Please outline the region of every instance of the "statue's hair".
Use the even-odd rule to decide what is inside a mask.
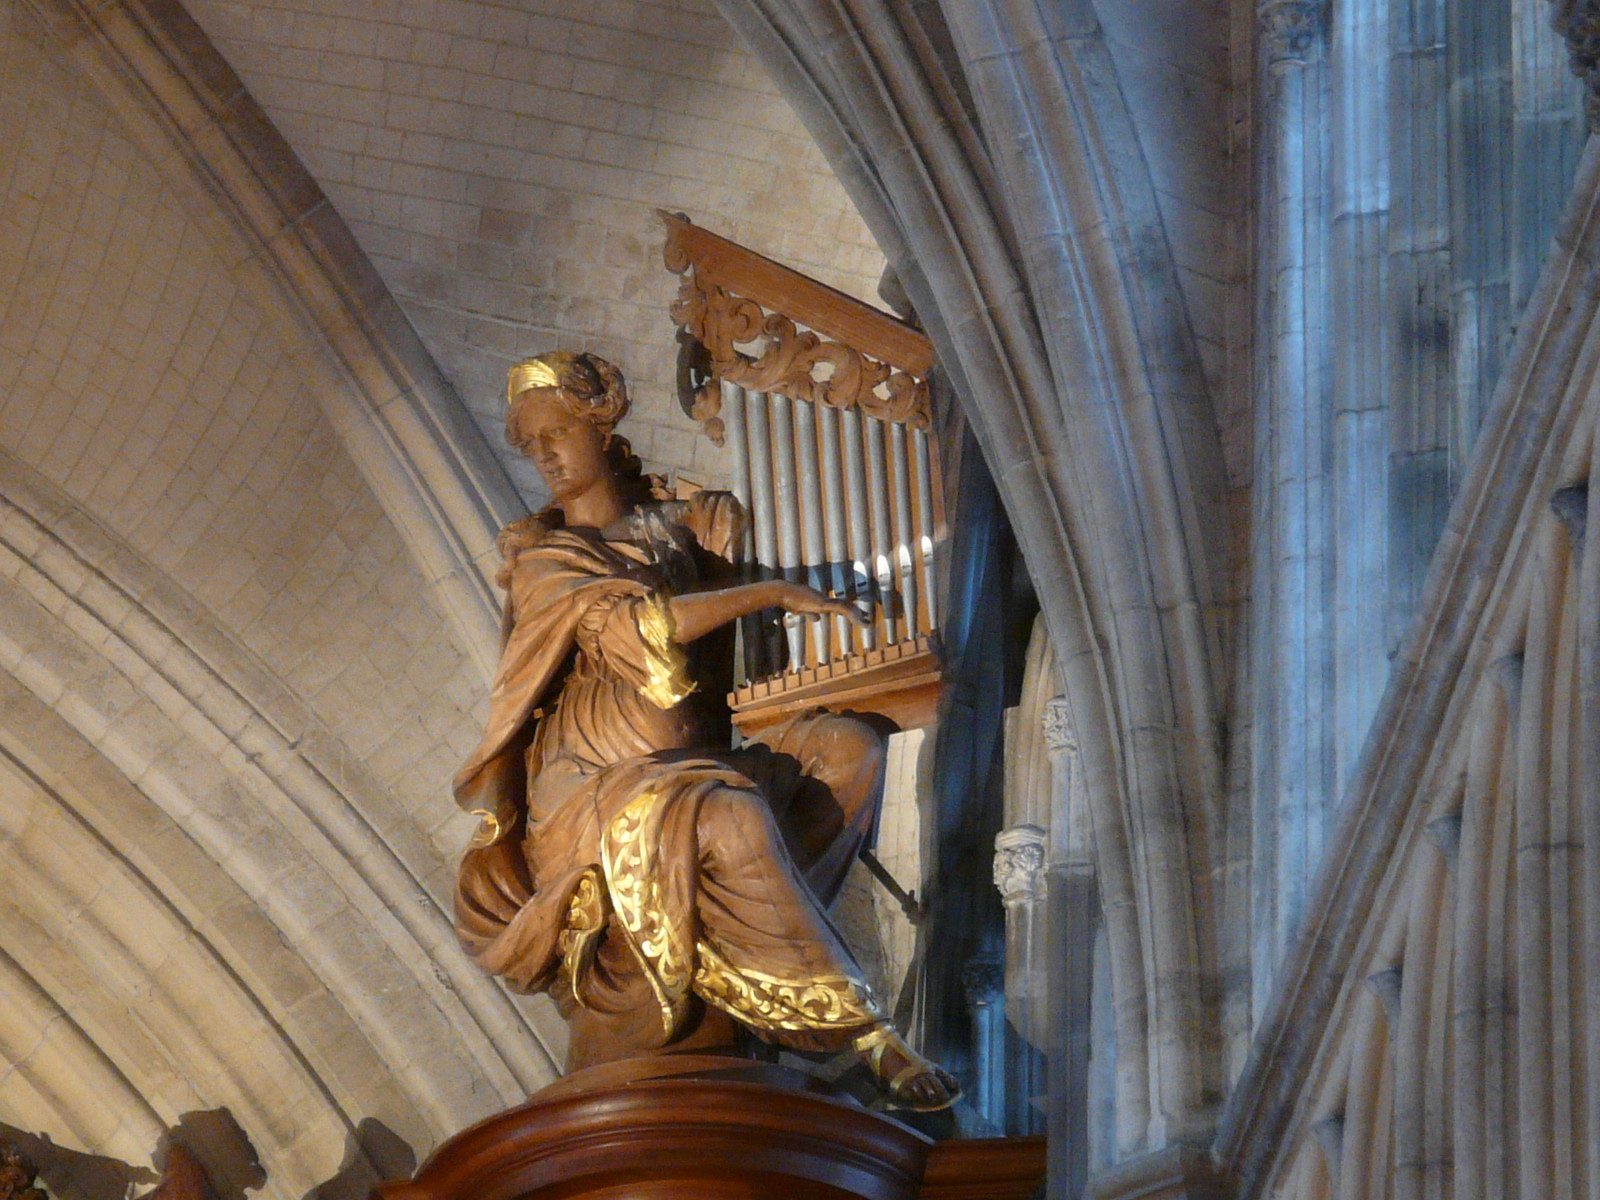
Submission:
[[[507,439],[514,448],[523,449],[517,429],[520,398],[532,388],[556,388],[562,404],[574,415],[592,423],[608,436],[629,410],[630,403],[621,371],[608,361],[592,353],[557,350],[520,361],[511,367],[507,380]]]

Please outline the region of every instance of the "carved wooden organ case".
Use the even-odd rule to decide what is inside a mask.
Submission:
[[[929,373],[933,348],[922,331],[691,223],[684,215],[661,213],[667,228],[665,265],[682,279],[671,313],[680,330],[679,399],[709,438],[731,451],[734,491],[752,516],[745,557],[752,578],[786,577],[830,593],[873,600],[873,620],[864,630],[838,618],[818,621],[764,614],[741,624],[733,706],[735,721],[747,735],[811,708],[875,715],[904,730],[933,723],[941,680],[935,564],[945,536],[937,448],[930,436]]]

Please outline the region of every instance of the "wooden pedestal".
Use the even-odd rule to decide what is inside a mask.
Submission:
[[[919,1133],[851,1102],[818,1092],[803,1075],[734,1058],[684,1057],[610,1064],[564,1079],[520,1106],[475,1125],[445,1142],[409,1181],[384,1184],[374,1191],[376,1200],[766,1200],[913,1200],[922,1195],[979,1200],[1027,1200],[1043,1178],[1043,1144],[1034,1138],[1005,1143],[947,1143],[958,1152],[944,1155]]]

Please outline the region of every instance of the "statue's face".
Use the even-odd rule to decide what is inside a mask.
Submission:
[[[532,388],[518,396],[516,426],[524,454],[535,463],[557,502],[583,495],[610,470],[603,435],[593,423],[574,414],[561,399],[557,387]]]

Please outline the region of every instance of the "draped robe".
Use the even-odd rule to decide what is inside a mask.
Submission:
[[[800,1048],[838,1048],[884,1018],[824,910],[871,825],[881,789],[881,745],[860,723],[819,712],[796,718],[756,743],[729,750],[726,705],[714,652],[696,661],[673,641],[670,596],[727,570],[743,537],[744,512],[727,493],[701,493],[690,501],[644,506],[618,529],[549,529],[511,550],[504,645],[483,740],[455,778],[456,800],[484,822],[461,864],[456,897],[457,935],[473,960],[522,991],[550,991],[568,1015],[577,1007],[609,1014],[651,1004],[660,1016],[650,1043],[668,1047],[681,1028],[692,996],[724,1010],[765,1039]]]

